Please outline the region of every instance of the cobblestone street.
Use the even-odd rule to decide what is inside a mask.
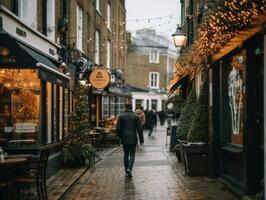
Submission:
[[[126,178],[124,172],[122,159],[123,155],[122,149],[120,148],[105,159],[100,162],[92,169],[86,172],[76,185],[64,197],[64,199],[69,200],[79,199],[80,200],[165,200],[237,200],[238,198],[233,195],[221,184],[215,180],[204,177],[189,177],[185,175],[182,163],[178,163],[175,156],[169,152],[168,148],[165,148],[166,138],[165,137],[166,126],[163,127],[159,127],[154,131],[152,136],[149,138],[145,132],[145,141],[144,146],[137,151],[135,164],[133,170],[133,177],[131,180]]]

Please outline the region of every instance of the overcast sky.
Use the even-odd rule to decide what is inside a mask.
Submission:
[[[168,36],[170,39],[173,32],[174,33],[176,29],[176,25],[180,22],[180,0],[126,0],[126,4],[127,18],[126,26],[128,31],[133,32],[138,29],[151,27],[155,29],[158,34]]]

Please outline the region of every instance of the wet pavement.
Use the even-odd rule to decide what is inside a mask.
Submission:
[[[162,127],[157,127],[150,138],[145,131],[145,145],[137,150],[135,164],[132,173],[134,178],[130,179],[125,177],[122,158],[123,154],[121,147],[106,158],[95,165],[95,167],[87,171],[75,185],[63,198],[66,200],[147,200],[237,200],[238,198],[231,193],[220,183],[216,180],[205,177],[189,177],[185,175],[183,164],[177,162],[175,156],[165,147],[166,141],[166,126]]]

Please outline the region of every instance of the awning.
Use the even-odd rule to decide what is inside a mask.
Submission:
[[[58,84],[64,87],[68,87],[68,82],[70,78],[61,72],[59,70],[57,66],[59,66],[59,62],[48,57],[36,50],[31,48],[25,44],[19,41],[4,31],[0,31],[0,68],[17,68],[24,69],[35,68],[39,69],[39,74],[41,79],[51,82],[55,84]]]
[[[123,87],[114,86],[110,86],[108,92],[108,94],[106,95],[113,96],[111,95],[116,96],[131,96],[131,94],[129,90],[128,89],[128,88],[121,86]]]

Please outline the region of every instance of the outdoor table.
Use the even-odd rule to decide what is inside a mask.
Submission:
[[[1,161],[0,162],[0,172],[3,177],[5,177],[4,180],[0,180],[0,183],[6,183],[7,187],[7,199],[11,199],[11,191],[13,187],[12,187],[14,182],[15,174],[16,174],[15,171],[18,167],[27,162],[27,158],[8,158]]]

